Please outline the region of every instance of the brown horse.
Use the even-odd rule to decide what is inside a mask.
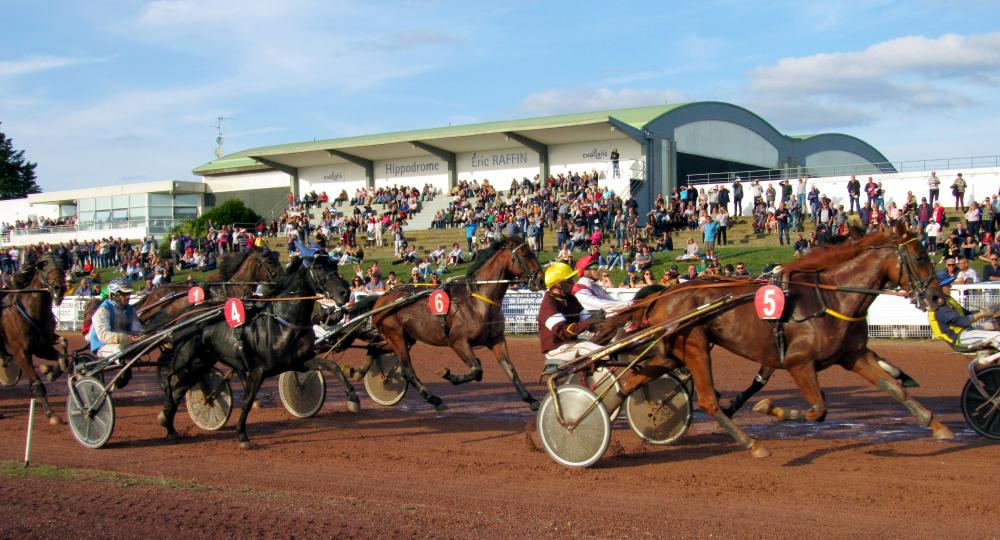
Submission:
[[[455,385],[482,379],[483,367],[472,349],[488,346],[514,385],[521,399],[528,403],[532,410],[537,410],[539,403],[524,387],[508,355],[504,332],[505,319],[501,309],[501,303],[510,283],[516,281],[526,282],[532,289],[540,289],[540,264],[531,248],[520,238],[509,237],[495,242],[488,248],[481,251],[464,279],[448,283],[441,288],[450,296],[450,309],[445,317],[431,314],[426,301],[416,301],[374,316],[373,321],[385,341],[400,360],[402,374],[430,404],[440,411],[447,408],[440,398],[432,394],[413,372],[409,349],[418,341],[433,345],[451,347],[470,368],[469,374],[457,376],[444,369],[440,374]],[[375,303],[374,310],[419,292],[419,287],[407,286],[386,292]]]
[[[57,322],[52,309],[53,304],[60,305],[66,292],[65,270],[61,259],[53,253],[49,252],[40,256],[36,262],[29,264],[14,277],[13,289],[0,291],[0,329],[2,336],[0,354],[13,357],[21,370],[30,379],[32,389],[40,398],[51,423],[58,423],[59,419],[52,410],[46,398],[46,390],[33,365],[33,355],[48,360],[60,360],[66,358],[66,341],[56,334]],[[48,373],[49,380],[55,379],[61,372],[61,368],[53,368]]]
[[[873,293],[892,283],[899,284],[923,310],[927,301],[944,295],[934,276],[934,266],[917,239],[901,225],[886,233],[873,233],[856,241],[817,249],[783,267],[781,275],[787,287],[785,310],[780,324],[758,318],[753,305],[744,301],[666,337],[656,345],[654,357],[639,371],[622,379],[621,399],[647,382],[683,364],[691,370],[700,406],[755,457],[765,457],[770,453],[741,429],[720,409],[715,391],[709,351],[713,344],[768,367],[788,370],[810,407],[807,411],[774,408],[765,402],[763,409],[784,419],[823,421],[827,411],[816,373],[835,364],[854,372],[905,405],[922,424],[931,428],[936,439],[950,438],[954,435],[877,364],[879,356],[868,347],[866,313],[875,297]],[[595,341],[606,342],[627,322],[659,324],[693,310],[728,293],[741,298],[753,293],[764,283],[700,278],[660,293],[601,323]]]

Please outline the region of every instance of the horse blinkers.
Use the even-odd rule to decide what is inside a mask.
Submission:
[[[532,291],[544,290],[540,283],[542,274],[541,271],[541,265],[532,251],[532,259],[534,260],[536,267],[534,271],[529,270],[528,266],[516,252],[523,247],[531,250],[527,243],[522,243],[511,250],[512,258],[521,273],[521,277]]]

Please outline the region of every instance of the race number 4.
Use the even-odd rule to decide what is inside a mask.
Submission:
[[[442,290],[434,290],[431,294],[428,300],[429,310],[434,315],[445,315],[448,313],[450,306],[450,298],[446,291]]]
[[[241,300],[237,298],[230,298],[226,303],[224,307],[224,311],[227,324],[232,328],[235,328],[242,325],[246,322],[245,308]]]
[[[782,315],[785,303],[785,299],[783,291],[778,287],[774,285],[766,285],[758,289],[755,298],[755,306],[758,317],[762,319],[769,320],[780,319]]]
[[[205,298],[205,293],[203,288],[199,286],[189,288],[187,299],[189,304],[194,305],[198,305],[204,302]]]

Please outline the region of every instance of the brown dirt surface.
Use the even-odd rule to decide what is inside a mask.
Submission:
[[[702,413],[696,413],[690,432],[672,447],[643,445],[620,418],[613,426],[612,447],[595,467],[584,470],[566,469],[526,443],[526,428],[536,417],[517,396],[488,351],[479,353],[486,370],[483,382],[454,387],[433,375],[438,368],[464,369],[452,352],[421,346],[414,348],[415,368],[451,408],[438,414],[412,391],[397,407],[382,408],[367,398],[361,384],[362,410],[357,416],[346,411],[338,384],[329,380],[326,407],[313,419],[295,419],[278,404],[251,411],[249,429],[255,448],[239,450],[232,427],[237,413],[223,431],[208,433],[196,428],[182,409],[176,421],[184,440],[167,444],[155,419],[162,399],[150,369],[139,372],[128,387],[114,394],[118,420],[110,444],[101,450],[86,450],[76,442],[66,425],[52,426],[37,417],[31,468],[25,473],[17,463],[23,456],[29,394],[26,384],[0,391],[0,498],[6,508],[0,537],[335,537],[339,538],[460,537],[756,537],[779,538],[830,537],[998,537],[1000,530],[996,509],[1000,448],[965,427],[957,400],[965,380],[965,358],[937,342],[877,341],[872,348],[905,368],[924,385],[912,393],[957,433],[955,441],[934,441],[903,407],[853,374],[836,367],[819,375],[830,409],[826,423],[779,423],[744,409],[735,420],[767,444],[773,456],[754,460]],[[517,338],[508,341],[516,365],[535,397],[543,396],[537,338]],[[718,387],[727,395],[746,386],[757,366],[719,350],[714,356]],[[804,405],[787,374],[779,372],[761,395],[787,407]],[[48,385],[54,408],[64,416],[65,379]],[[351,353],[341,360],[357,366],[361,355]],[[278,402],[275,380],[263,387]]]

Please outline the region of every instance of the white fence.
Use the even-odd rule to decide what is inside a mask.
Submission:
[[[926,313],[918,309],[906,298],[891,296],[878,296],[868,311],[869,336],[880,338],[930,338],[932,334],[928,322]],[[536,319],[542,299],[542,292],[520,291],[509,291],[504,298],[502,308],[506,319],[505,332],[513,334],[530,334],[537,333],[538,328]],[[966,308],[976,310],[989,306],[1000,305],[1000,282],[969,285],[954,285],[950,293]],[[89,298],[68,296],[60,306],[52,308],[58,320],[58,330],[80,330],[82,326],[83,308]],[[635,289],[616,288],[608,291],[612,296],[621,299],[629,299],[636,293]]]

